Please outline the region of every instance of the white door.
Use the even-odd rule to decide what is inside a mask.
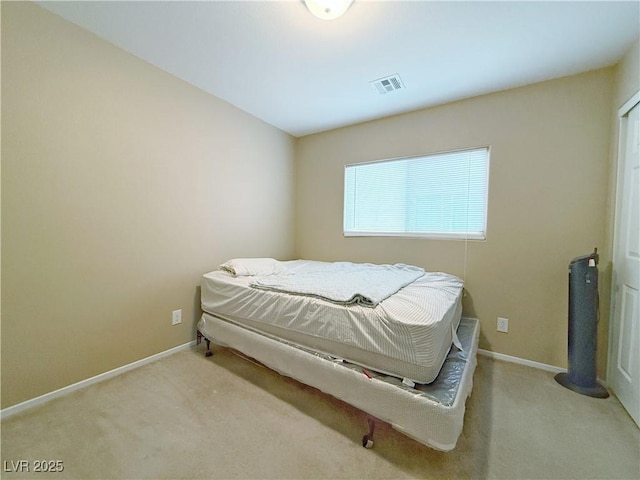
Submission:
[[[619,111],[620,121],[619,164],[618,170],[616,219],[613,260],[612,308],[610,338],[608,381],[610,387],[635,421],[640,427],[640,235],[640,141],[639,94]]]

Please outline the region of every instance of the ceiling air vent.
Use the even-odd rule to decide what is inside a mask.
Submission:
[[[398,74],[395,74],[369,82],[372,86],[379,94],[383,95],[393,91],[406,88],[405,87]]]

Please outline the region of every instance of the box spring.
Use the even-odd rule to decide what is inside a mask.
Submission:
[[[316,388],[392,425],[395,429],[425,445],[441,451],[449,451],[454,448],[463,427],[466,400],[472,388],[479,334],[479,323],[477,319],[461,318],[457,332],[463,350],[452,347],[437,378],[430,385],[419,385],[413,388],[402,383],[401,379],[381,374],[366,375],[360,366],[333,357],[308,350],[267,335],[253,331],[212,315],[204,313],[198,324],[199,331],[208,339],[219,345],[231,347],[257,360],[279,373]]]

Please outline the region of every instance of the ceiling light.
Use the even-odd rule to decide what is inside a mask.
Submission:
[[[311,13],[318,18],[325,20],[331,20],[339,17],[344,14],[353,2],[353,0],[302,0],[303,2]]]

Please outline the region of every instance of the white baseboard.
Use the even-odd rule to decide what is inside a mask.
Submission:
[[[0,419],[4,419],[74,391],[119,375],[157,360],[190,348],[196,345],[196,340],[184,344],[109,371],[48,393],[1,410],[0,411]],[[479,354],[495,359],[531,367],[555,373],[566,372],[567,370],[559,367],[512,356],[481,349],[477,349]]]
[[[555,373],[566,373],[568,368],[562,368],[555,366],[520,358],[481,349],[478,349],[478,353],[485,356],[495,359],[518,364],[535,368]],[[599,377],[595,379],[609,389],[608,383]]]
[[[126,372],[140,367],[160,359],[190,348],[196,344],[195,340],[184,344],[134,362],[103,373],[48,393],[20,403],[0,410],[0,419],[4,419],[62,396],[77,390],[122,374]]]
[[[518,364],[535,368],[555,373],[567,372],[567,369],[555,366],[533,361],[521,358],[499,353],[488,351],[489,350],[478,349],[478,353],[485,356],[495,359]]]

